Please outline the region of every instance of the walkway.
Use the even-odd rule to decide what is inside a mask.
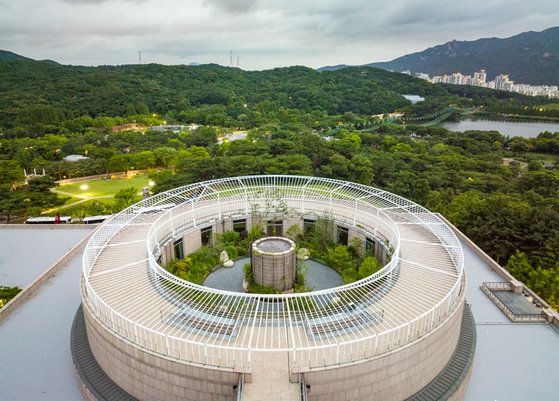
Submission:
[[[253,357],[253,366],[252,381],[249,383],[245,382],[243,388],[243,401],[301,401],[301,395],[299,383],[290,383],[288,368],[289,364],[287,352],[278,352],[271,355],[268,353],[256,353]]]
[[[84,203],[91,200],[100,199],[105,199],[114,198],[114,195],[103,195],[91,197],[86,196],[72,193],[64,191],[54,188],[50,188],[50,191],[54,193],[75,198],[80,198],[80,200],[72,203],[60,206],[43,211],[42,214],[46,214],[56,210],[60,210],[75,206],[79,204]]]

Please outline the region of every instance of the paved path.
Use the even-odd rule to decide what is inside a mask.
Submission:
[[[250,401],[299,401],[301,397],[300,387],[299,383],[290,383],[288,367],[289,364],[287,352],[279,352],[270,357],[269,353],[256,353],[253,357],[253,366],[252,379],[251,383],[245,383],[243,387],[243,400]]]
[[[115,195],[105,195],[90,197],[82,195],[72,193],[60,190],[55,188],[51,188],[50,191],[61,195],[68,196],[76,198],[80,198],[81,200],[68,204],[49,209],[43,212],[43,214],[46,214],[56,210],[66,209],[67,208],[72,207],[90,200],[100,199],[104,199],[113,198]]]

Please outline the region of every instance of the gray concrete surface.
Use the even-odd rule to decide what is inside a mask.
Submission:
[[[481,282],[499,282],[503,280],[494,272],[470,249],[463,243],[467,278],[467,302],[471,303],[477,329],[477,346],[470,385],[465,396],[464,401],[559,401],[559,334],[548,325],[541,324],[512,323],[480,288]]]
[[[82,229],[70,228],[24,228],[8,229],[0,227],[0,285],[24,288],[67,252],[82,239],[92,231],[91,226]]]
[[[80,303],[79,288],[79,278],[81,274],[81,252],[74,257],[41,287],[24,303],[17,308],[10,316],[0,323],[0,399],[7,401],[38,401],[81,400],[79,390],[73,375],[73,366],[69,347],[71,323],[75,312]],[[0,284],[8,285],[26,286],[46,270],[82,239],[91,232],[91,226],[83,229],[74,227],[50,229],[44,227],[32,229],[28,227],[12,229],[0,228]]]
[[[214,271],[207,276],[203,284],[209,287],[228,291],[239,292],[243,292],[242,284],[244,277],[243,265],[250,262],[250,258],[247,257],[236,260],[233,267],[229,268],[222,267]],[[310,259],[305,262],[306,266],[306,285],[314,291],[330,288],[343,285],[343,281],[340,275],[333,269],[316,261]]]

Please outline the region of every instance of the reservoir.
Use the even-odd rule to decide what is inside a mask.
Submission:
[[[486,120],[477,119],[467,119],[457,122],[443,122],[441,126],[451,131],[458,132],[463,132],[469,130],[492,131],[499,131],[502,135],[511,137],[516,136],[520,136],[526,138],[533,138],[537,137],[539,133],[547,131],[552,132],[559,132],[559,122],[528,121],[530,122],[520,121]]]

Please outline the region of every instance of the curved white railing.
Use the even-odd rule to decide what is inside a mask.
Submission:
[[[248,176],[219,179],[186,186],[153,196],[117,214],[103,224],[89,241],[83,259],[83,297],[90,311],[109,329],[142,347],[181,360],[225,368],[250,369],[252,352],[289,351],[292,369],[300,371],[368,358],[409,343],[433,329],[455,309],[462,291],[463,257],[461,246],[453,232],[435,215],[418,205],[394,194],[358,184],[323,178],[291,176]],[[192,231],[225,219],[248,217],[300,217],[323,214],[378,241],[387,242],[393,256],[382,270],[360,281],[335,288],[307,293],[289,294],[248,294],[223,291],[187,282],[169,273],[157,264],[157,258],[166,244]],[[138,262],[124,254],[140,255]]]

